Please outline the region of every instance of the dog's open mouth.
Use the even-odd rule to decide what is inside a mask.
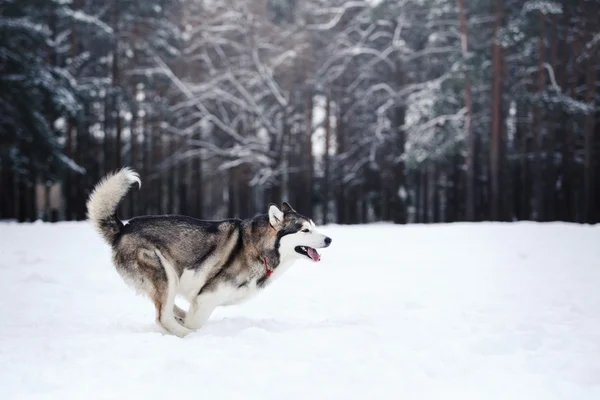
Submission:
[[[320,255],[317,251],[317,250],[311,247],[305,246],[297,246],[295,249],[296,252],[309,258],[313,261],[316,262],[320,261]]]

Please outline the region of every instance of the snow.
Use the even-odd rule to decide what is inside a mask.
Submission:
[[[217,310],[205,328],[182,339],[167,335],[154,322],[153,305],[127,288],[110,263],[110,250],[86,222],[51,224],[0,223],[0,385],[3,399],[59,399],[194,398],[235,399],[381,398],[392,399],[600,399],[600,226],[582,226],[558,223],[468,224],[395,226],[382,224],[354,227],[327,226],[323,230],[334,239],[331,248],[322,251],[321,263],[299,262],[277,282],[246,304]]]

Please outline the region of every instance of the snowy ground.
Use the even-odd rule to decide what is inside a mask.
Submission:
[[[324,230],[335,240],[318,265],[302,261],[266,291],[244,305],[218,310],[205,328],[183,339],[164,334],[154,322],[153,305],[127,288],[111,265],[109,249],[86,223],[27,224],[4,223],[0,225],[0,394],[1,399],[163,399],[167,398],[236,399],[384,398],[389,399],[566,399],[573,400],[600,399],[600,227],[555,224],[481,224],[477,225],[330,227]]]

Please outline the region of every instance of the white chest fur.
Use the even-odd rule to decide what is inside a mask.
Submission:
[[[251,298],[259,292],[264,286],[259,288],[256,283],[263,275],[262,271],[245,284],[237,286],[224,281],[212,292],[205,294],[210,297],[210,302],[215,305],[229,305],[238,304]],[[193,301],[198,295],[202,287],[206,284],[207,278],[207,272],[192,270],[185,270],[180,278],[178,289],[178,293],[189,301]],[[294,260],[282,262],[266,280],[265,285],[269,285],[286,272],[286,271],[293,265]],[[267,268],[262,265],[261,268]]]
[[[274,269],[270,276],[266,279],[265,286],[258,288],[257,281],[264,275],[260,274],[245,285],[239,287],[235,287],[228,285],[223,285],[216,291],[215,295],[218,299],[217,304],[225,306],[238,304],[248,300],[253,297],[262,289],[272,283],[282,275],[286,270],[290,268],[294,261],[282,262],[278,267]]]

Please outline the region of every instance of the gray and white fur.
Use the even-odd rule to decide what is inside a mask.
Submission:
[[[299,214],[286,202],[280,208],[273,204],[269,205],[268,212],[250,219],[204,220],[178,215],[144,216],[131,219],[125,225],[117,216],[117,208],[133,184],[142,185],[139,175],[130,168],[124,168],[116,173],[107,175],[96,187],[87,202],[88,218],[113,249],[113,264],[123,279],[137,291],[148,296],[155,305],[157,322],[170,333],[182,337],[204,325],[216,307],[239,303],[251,297],[275,280],[298,259],[321,260],[316,249],[328,247],[332,239],[318,232],[313,221]],[[176,295],[180,295],[190,302],[190,309],[186,312],[175,305]]]

